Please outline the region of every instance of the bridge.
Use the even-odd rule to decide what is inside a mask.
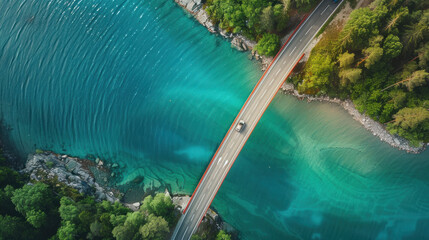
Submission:
[[[176,227],[171,239],[174,240],[189,240],[201,222],[230,169],[254,129],[265,111],[285,80],[287,79],[296,65],[304,55],[304,52],[310,42],[339,6],[340,2],[338,3],[334,0],[322,0],[308,17],[304,18],[280,50],[258,82],[238,114],[213,157],[196,188]],[[239,132],[234,129],[241,120],[245,122],[244,128]]]

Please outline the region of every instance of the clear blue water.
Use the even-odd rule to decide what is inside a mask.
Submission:
[[[262,73],[256,64],[248,60],[247,54],[232,50],[227,42],[205,30],[171,0],[148,1],[140,0],[12,0],[0,0],[0,111],[6,122],[12,127],[11,136],[18,149],[24,153],[30,153],[37,148],[48,149],[82,157],[90,154],[122,164],[122,184],[140,175],[144,176],[146,185],[170,184],[175,192],[191,193],[238,111]],[[381,142],[357,123],[340,107],[328,104],[300,102],[291,97],[278,94],[265,114],[226,179],[213,204],[225,220],[238,229],[244,239],[429,239],[429,151],[415,155],[396,150]]]

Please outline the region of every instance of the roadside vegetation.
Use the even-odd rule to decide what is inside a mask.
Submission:
[[[312,51],[311,55],[301,74],[293,80],[299,92],[312,95],[327,95],[344,99],[351,98],[359,111],[386,125],[389,131],[410,140],[413,145],[418,145],[422,142],[429,142],[429,48],[429,18],[428,1],[420,0],[377,0],[368,7],[353,10],[345,26],[331,26],[326,30],[322,39]]]
[[[258,53],[262,55],[274,56],[280,48],[280,40],[279,36],[288,26],[289,17],[291,10],[308,11],[318,1],[314,0],[208,0],[205,4],[205,10],[216,25],[228,32],[237,33],[242,34],[250,39],[258,41],[257,48]]]
[[[28,178],[7,166],[6,161],[0,153],[0,240],[31,239],[69,240],[76,239],[106,239],[129,240],[161,240],[169,237],[179,217],[170,198],[163,193],[159,193],[154,196],[147,196],[142,202],[139,210],[134,212],[124,206],[120,202],[111,203],[107,201],[97,202],[93,197],[82,195],[74,189],[53,179],[41,182],[35,181],[28,182]]]

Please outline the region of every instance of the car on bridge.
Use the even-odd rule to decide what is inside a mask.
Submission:
[[[245,122],[242,120],[240,120],[235,129],[237,132],[241,132],[244,128],[245,126]]]

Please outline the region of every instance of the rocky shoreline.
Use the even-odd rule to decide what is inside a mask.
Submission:
[[[284,83],[281,88],[283,93],[297,97],[300,100],[307,100],[307,102],[317,101],[321,102],[325,102],[337,104],[344,108],[353,118],[361,124],[376,137],[392,146],[392,147],[412,153],[417,154],[425,150],[429,143],[418,147],[411,146],[409,141],[399,136],[390,134],[384,125],[359,112],[351,100],[343,100],[336,98],[331,98],[327,96],[323,96],[317,97],[303,94],[299,94],[298,92],[291,83]]]
[[[215,25],[210,19],[207,13],[203,8],[202,0],[175,0],[176,3],[189,13],[202,25],[207,28],[208,31],[214,34],[218,34],[224,38],[231,42],[231,47],[236,49],[239,51],[251,51],[251,60],[255,60],[260,62],[262,71],[265,71],[273,59],[273,57],[268,57],[259,55],[256,51],[253,50],[257,42],[247,39],[244,35],[229,33]]]
[[[103,160],[98,158],[94,161],[70,156],[57,154],[49,151],[37,151],[37,153],[29,155],[25,167],[20,172],[24,174],[29,174],[30,180],[37,181],[51,181],[53,180],[59,184],[64,184],[78,191],[82,194],[90,196],[94,196],[97,201],[101,201],[106,200],[112,202],[120,201],[124,194],[118,190],[107,186],[110,181],[105,178],[112,178],[115,176],[111,170],[116,169],[119,164],[104,164]],[[207,213],[202,222],[202,231],[209,229],[222,230],[230,232],[234,235],[238,234],[236,230],[227,223],[223,221],[216,211],[210,208]],[[190,200],[190,196],[184,195],[171,195],[167,189],[165,189],[165,194],[171,198],[178,214],[183,211]],[[140,201],[132,203],[121,203],[133,211],[138,211],[141,205]],[[101,180],[101,183],[97,182]]]

